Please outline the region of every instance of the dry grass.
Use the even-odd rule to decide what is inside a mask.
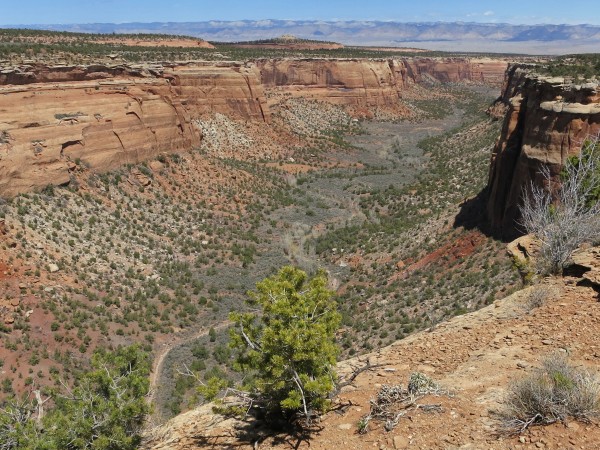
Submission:
[[[520,433],[533,425],[545,425],[557,422],[565,422],[570,418],[586,422],[600,416],[600,382],[596,376],[586,370],[572,366],[564,355],[556,353],[545,358],[542,363],[542,367],[526,378],[515,381],[509,386],[505,402],[504,409],[499,412],[499,418],[502,431],[510,433]]]
[[[557,287],[545,285],[538,285],[532,289],[526,299],[524,306],[526,310],[530,311],[534,309],[538,308],[542,306],[548,301],[552,299],[557,297],[558,293]]]

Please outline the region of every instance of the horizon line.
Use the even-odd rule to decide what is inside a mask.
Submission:
[[[383,19],[241,19],[233,20],[211,19],[210,20],[190,21],[150,21],[102,22],[82,22],[60,23],[40,23],[0,24],[0,28],[59,26],[111,25],[148,24],[188,24],[218,22],[223,23],[248,22],[247,23],[272,21],[273,22],[315,22],[338,23],[367,22],[397,23],[400,24],[455,24],[486,25],[499,26],[503,25],[518,26],[583,26],[596,27],[600,28],[600,24],[588,23],[547,23],[543,22],[530,24],[524,23],[498,22],[489,22],[467,21],[460,20],[448,21],[441,20],[437,21],[405,21],[390,19],[385,20]]]

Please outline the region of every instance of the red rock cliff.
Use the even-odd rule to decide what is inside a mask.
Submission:
[[[394,106],[400,97],[402,91],[408,84],[426,81],[453,82],[470,81],[501,85],[507,66],[506,61],[489,59],[447,58],[408,58],[404,59],[373,60],[361,59],[333,59],[329,60],[297,59],[260,60],[256,62],[260,75],[262,84],[267,88],[280,88],[300,95],[323,99],[338,104],[365,107]]]
[[[0,79],[5,85],[0,87],[0,188],[0,196],[8,197],[52,184],[62,184],[69,181],[69,169],[76,160],[97,171],[111,170],[125,163],[137,163],[162,153],[188,150],[200,143],[201,136],[193,120],[205,113],[221,112],[246,118],[269,121],[269,114],[264,109],[265,97],[256,73],[251,66],[239,64],[217,65],[212,64],[151,69],[88,67],[32,69],[5,71]]]
[[[514,66],[508,69],[501,100],[508,106],[501,134],[492,155],[488,185],[488,217],[493,231],[500,236],[509,239],[518,235],[518,206],[523,190],[532,182],[539,182],[541,166],[548,165],[553,175],[558,175],[568,156],[578,152],[586,136],[600,132],[600,96],[598,82],[576,85],[561,78],[551,78],[534,75],[526,67]]]
[[[507,67],[507,62],[499,59],[483,58],[472,59],[468,58],[414,58],[402,60],[402,64],[406,67],[406,74],[415,82],[421,82],[431,79],[443,82],[460,82],[464,81],[477,82],[501,86],[502,84]]]
[[[110,170],[126,163],[137,163],[163,152],[185,151],[200,143],[201,136],[193,121],[203,115],[217,112],[250,120],[271,121],[264,89],[279,89],[298,95],[361,108],[394,107],[408,84],[431,80],[446,82],[469,81],[495,83],[504,71],[506,62],[491,60],[409,58],[396,60],[344,59],[329,60],[299,59],[261,60],[246,63],[210,62],[184,65],[80,66],[65,67],[27,66],[0,69],[0,197],[8,197],[52,184],[69,182],[69,167],[80,161],[96,171]]]
[[[400,97],[402,85],[398,80],[391,61],[383,60],[374,61],[370,60],[325,60],[303,59],[282,59],[278,60],[260,60],[256,63],[260,72],[261,82],[267,88],[279,87],[303,96],[322,99],[333,103],[361,107],[391,106],[396,105]]]

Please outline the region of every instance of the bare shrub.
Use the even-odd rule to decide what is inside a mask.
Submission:
[[[416,403],[419,399],[427,395],[441,396],[442,395],[450,395],[449,391],[445,390],[436,382],[427,376],[418,372],[413,372],[410,377],[407,389],[400,385],[393,386],[383,385],[375,398],[370,400],[370,412],[361,418],[357,425],[358,431],[361,435],[368,431],[368,424],[373,419],[378,421],[385,422],[385,427],[386,431],[392,431],[402,417],[412,410],[419,409],[430,412],[438,412],[442,410],[441,405],[435,404],[423,405]]]
[[[533,233],[541,242],[539,262],[539,271],[558,274],[562,272],[572,254],[582,243],[597,240],[600,235],[600,204],[598,197],[600,190],[600,138],[596,136],[586,140],[578,157],[570,158],[565,165],[562,175],[562,183],[557,183],[547,166],[541,169],[542,185],[531,183],[530,187],[524,191],[522,205],[520,209],[521,224],[527,233]]]
[[[538,285],[533,288],[528,295],[525,302],[525,309],[529,311],[538,308],[542,306],[549,300],[553,299],[558,295],[558,291],[556,287],[552,286],[544,285]]]
[[[584,421],[589,421],[594,418],[600,416],[600,383],[597,377],[586,370],[575,367],[569,364],[568,359],[563,355],[555,353],[543,360],[542,367],[526,378],[515,381],[509,386],[503,410],[498,411],[501,427],[504,431],[511,433],[520,433],[533,425],[545,425],[560,421],[565,423],[568,418]]]

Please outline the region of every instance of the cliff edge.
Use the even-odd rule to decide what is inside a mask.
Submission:
[[[147,450],[172,450],[210,448],[266,449],[270,448],[353,449],[375,448],[382,449],[424,448],[431,449],[520,449],[561,448],[594,449],[600,437],[600,426],[590,423],[558,423],[545,427],[533,427],[520,436],[500,436],[494,413],[501,405],[509,382],[526,376],[538,367],[540,359],[554,352],[566,353],[575,365],[596,369],[600,361],[600,337],[597,332],[600,316],[597,291],[573,278],[543,280],[541,284],[519,291],[478,311],[454,318],[430,330],[417,333],[369,355],[340,363],[338,372],[346,374],[368,360],[382,366],[362,373],[336,399],[337,410],[324,416],[314,433],[307,435],[274,435],[259,427],[256,422],[228,419],[212,413],[209,405],[187,412],[148,432],[143,448]],[[417,408],[406,413],[392,431],[386,431],[383,423],[370,422],[368,433],[359,434],[357,424],[370,408],[369,402],[384,385],[406,385],[410,372],[421,372],[439,383],[450,395],[428,396],[418,401],[423,405],[436,405],[435,409]],[[598,249],[589,249],[579,260],[596,262]],[[542,302],[531,302],[541,294]]]

